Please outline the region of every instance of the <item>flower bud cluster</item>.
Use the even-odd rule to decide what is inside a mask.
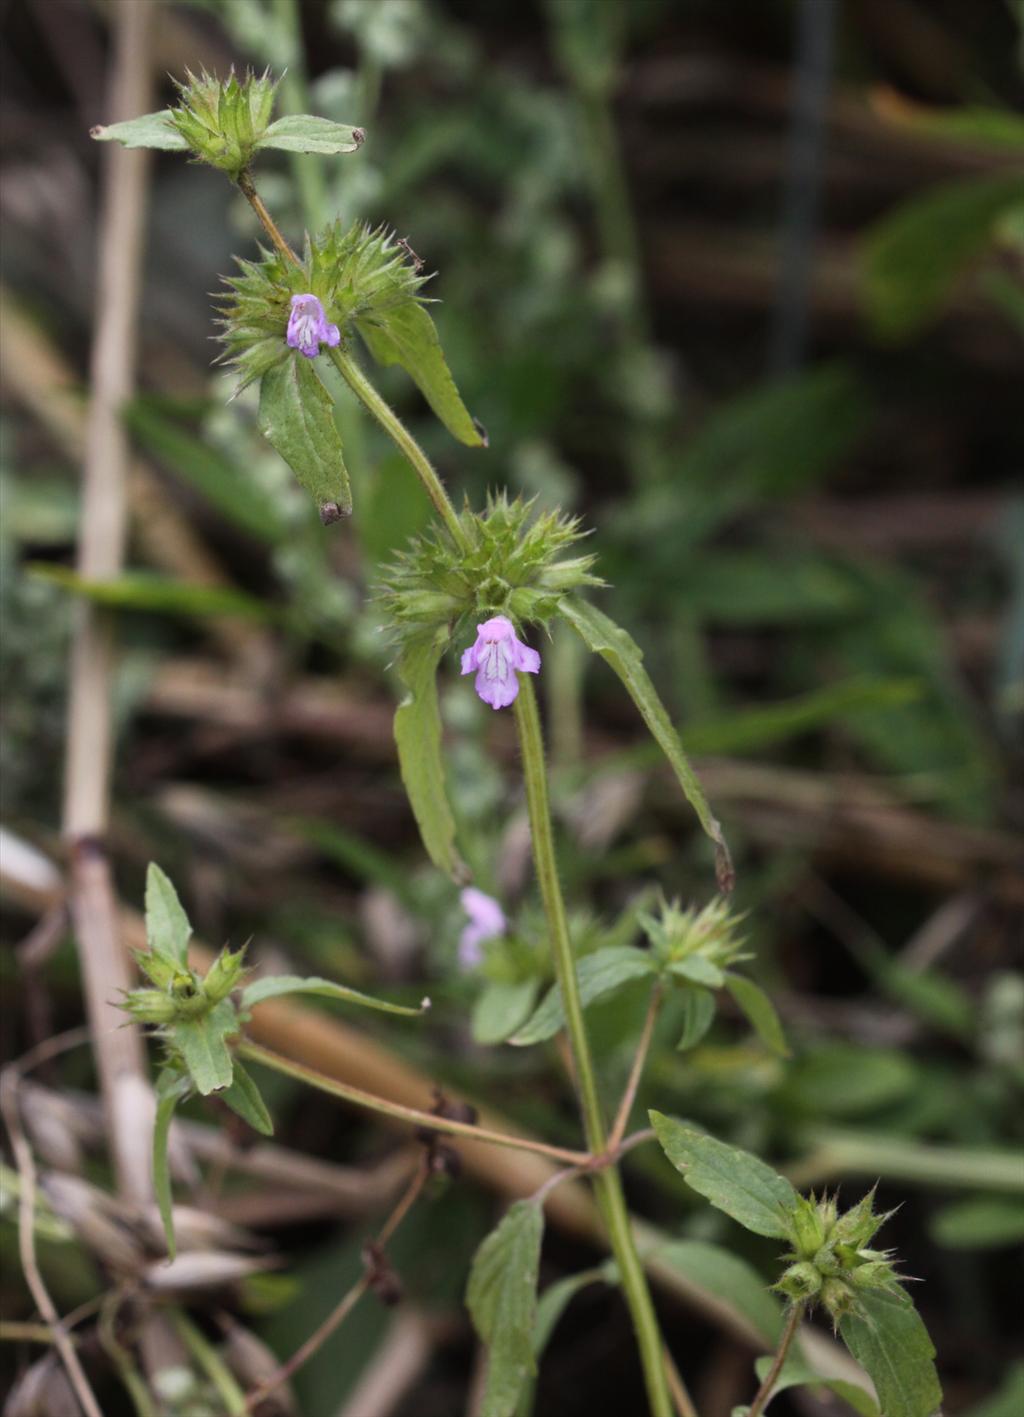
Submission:
[[[249,166],[260,140],[270,124],[277,86],[267,71],[259,77],[248,71],[241,80],[232,71],[227,80],[216,79],[203,70],[198,77],[188,72],[186,84],[178,84],[180,101],[170,112],[170,120],[196,158],[217,167],[234,179]]]
[[[165,957],[152,952],[135,951],[135,961],[154,987],[136,989],[126,994],[122,1007],[140,1022],[164,1026],[196,1019],[208,1013],[238,986],[244,973],[243,961],[244,949],[234,952],[223,949],[204,977],[191,968],[174,964]]]
[[[277,252],[262,251],[262,261],[254,262],[238,259],[242,274],[225,279],[230,293],[221,299],[220,339],[224,347],[221,358],[235,367],[240,376],[240,390],[289,357],[287,337],[293,295],[315,295],[327,323],[338,327],[343,338],[350,336],[352,323],[392,311],[404,303],[423,300],[419,290],[427,279],[408,258],[407,249],[391,231],[358,223],[345,230],[336,222],[314,240],[307,239],[301,265],[296,265]]]
[[[644,914],[639,917],[641,925],[650,942],[653,951],[663,967],[696,956],[721,970],[737,961],[752,958],[749,953],[743,953],[744,940],[735,935],[743,917],[735,914],[723,899],[717,897],[699,910],[694,907],[683,908],[678,900],[662,902],[658,916]]]
[[[586,535],[578,519],[555,511],[536,513],[534,500],[510,499],[503,493],[490,496],[482,515],[467,508],[459,515],[467,545],[457,548],[445,529],[436,526],[414,541],[387,570],[379,591],[400,640],[412,639],[429,629],[455,630],[461,620],[474,623],[503,615],[516,624],[545,623],[556,613],[560,597],[579,588],[603,584],[590,570],[596,557],[588,555],[563,558],[563,553]]]
[[[892,1261],[892,1252],[868,1248],[869,1243],[890,1215],[876,1213],[873,1208],[874,1194],[873,1190],[847,1212],[839,1214],[835,1196],[801,1198],[797,1209],[789,1216],[793,1249],[788,1258],[790,1262],[775,1288],[795,1302],[820,1303],[828,1312],[835,1323],[856,1307],[858,1292],[871,1289],[897,1290],[900,1282]]]

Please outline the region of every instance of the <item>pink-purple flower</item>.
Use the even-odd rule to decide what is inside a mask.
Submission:
[[[320,352],[320,344],[325,343],[332,348],[340,343],[340,333],[337,325],[328,323],[321,302],[313,293],[292,295],[290,314],[287,329],[287,346],[300,351],[307,358],[315,358]]]
[[[499,937],[505,933],[507,926],[505,914],[497,901],[475,887],[464,888],[460,896],[461,904],[468,917],[468,923],[461,932],[458,950],[459,963],[463,969],[471,969],[480,964],[483,956],[482,946],[485,941]]]
[[[512,704],[520,690],[516,671],[539,673],[541,659],[538,652],[519,641],[510,619],[499,615],[477,626],[477,638],[474,644],[463,653],[461,672],[464,676],[476,670],[475,689],[480,698],[495,710]]]

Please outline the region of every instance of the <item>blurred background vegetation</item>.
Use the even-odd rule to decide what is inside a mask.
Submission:
[[[382,384],[460,498],[503,486],[586,516],[614,615],[638,637],[731,841],[757,972],[778,1001],[795,1057],[780,1063],[729,1019],[683,1058],[668,1010],[645,1096],[771,1158],[806,1185],[841,1184],[848,1201],[878,1177],[882,1207],[903,1206],[889,1227],[938,1348],[950,1412],[1007,1417],[1024,1403],[1024,1365],[1013,1363],[1024,1217],[1019,1159],[1024,1024],[1021,717],[1024,700],[1024,216],[1021,4],[1007,0],[355,0],[180,0],[163,5],[152,61],[157,76],[233,64],[286,70],[281,103],[366,127],[362,151],[342,160],[266,158],[260,188],[288,236],[337,216],[392,225],[434,271],[435,319],[465,401],[489,429],[490,451],[471,454],[450,441],[400,375]],[[125,414],[135,443],[130,572],[112,588],[122,646],[112,848],[123,899],[138,906],[146,861],[160,860],[209,943],[252,941],[263,961],[435,1000],[428,1027],[361,1025],[425,1077],[458,1085],[559,1141],[575,1144],[568,1093],[555,1049],[482,1048],[468,1022],[485,982],[457,971],[458,897],[425,862],[397,775],[390,726],[395,688],[370,591],[381,566],[429,514],[412,473],[342,391],[339,411],[356,500],[352,523],[327,529],[255,428],[255,406],[211,366],[212,290],[258,239],[251,213],[219,175],[161,154],[153,165],[138,395]],[[98,153],[87,134],[104,113],[110,2],[10,0],[2,8],[3,332],[0,760],[4,827],[59,858],[61,771],[78,465],[93,307]],[[544,649],[546,702],[567,878],[582,941],[600,942],[651,885],[698,903],[714,890],[710,856],[612,679],[558,639]],[[412,1218],[394,1254],[410,1292],[439,1322],[399,1413],[461,1412],[474,1353],[457,1305],[469,1256],[495,1214],[495,1197],[466,1178]],[[460,834],[475,872],[537,940],[510,725],[481,711],[453,662],[445,704]],[[231,1300],[282,1357],[314,1327],[356,1271],[364,1224],[326,1214],[280,1223],[253,1204],[245,1217],[288,1258],[282,1275]],[[537,1414],[636,1411],[638,1380],[624,1309],[599,1285],[576,1299],[541,1370]],[[5,1058],[82,1017],[73,943],[62,929],[42,947],[31,917],[9,900],[4,913]],[[749,1396],[750,1353],[710,1318],[663,1301],[675,1357],[710,1417]],[[733,1245],[766,1277],[773,1252],[702,1208],[656,1155],[640,1148],[627,1164],[631,1204],[680,1239]],[[275,1079],[268,1093],[282,1142],[323,1159],[368,1166],[388,1149],[377,1128]],[[367,1304],[298,1380],[302,1413],[326,1417],[344,1408],[392,1321]],[[610,1097],[625,1074],[644,1002],[626,999],[591,1014]],[[45,1250],[51,1284],[66,1309],[97,1293],[97,1272],[81,1243],[62,1234]],[[0,1220],[5,1312],[26,1316],[9,1206]],[[545,1249],[545,1283],[595,1262],[586,1245],[556,1234]],[[92,1086],[83,1056],[60,1065],[63,1087]],[[9,1379],[27,1354],[6,1343],[0,1356]]]

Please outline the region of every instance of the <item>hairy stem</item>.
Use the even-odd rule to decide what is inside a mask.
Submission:
[[[536,872],[549,929],[551,946],[563,1003],[588,1147],[595,1157],[607,1151],[607,1137],[580,999],[575,962],[557,867],[549,805],[545,756],[536,698],[531,681],[523,675],[514,707],[520,742]],[[617,1166],[609,1165],[595,1174],[593,1183],[634,1325],[653,1417],[672,1417],[672,1408],[663,1365],[663,1346],[648,1285],[636,1249]]]
[[[300,260],[275,223],[256,188],[250,172],[247,168],[241,172],[236,179],[238,188],[246,198],[279,253],[297,266],[301,266]]]
[[[534,1152],[574,1166],[587,1166],[592,1158],[588,1153],[560,1147],[448,1119],[435,1114],[395,1103],[334,1079],[245,1039],[237,1050],[240,1057],[260,1064],[367,1109],[441,1133],[459,1135],[513,1149]]]
[[[351,354],[341,347],[328,350],[333,362],[353,393],[389,436],[415,471],[437,512],[456,544],[463,550],[468,549],[465,534],[454,507],[436,471],[424,451],[366,377]]]
[[[790,1310],[775,1356],[769,1369],[749,1408],[748,1417],[759,1417],[765,1406],[782,1369],[794,1338],[797,1332],[803,1315],[804,1307],[803,1303],[795,1303]]]

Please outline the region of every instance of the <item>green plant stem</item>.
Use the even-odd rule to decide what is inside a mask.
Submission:
[[[333,363],[354,394],[385,431],[412,466],[435,508],[458,547],[468,550],[466,535],[441,480],[424,451],[366,377],[355,360],[347,350],[336,348],[327,350]],[[275,247],[287,259],[301,268],[301,262],[280,231],[258,193],[250,173],[247,169],[238,175],[237,185],[252,207]]]
[[[333,363],[354,394],[389,436],[414,469],[437,512],[458,547],[463,550],[468,550],[466,535],[453,505],[435,469],[422,449],[389,406],[365,376],[352,355],[341,347],[328,350]]]
[[[297,266],[301,266],[301,262],[275,223],[256,188],[250,172],[246,169],[239,174],[236,180],[236,184],[249,203],[270,238],[272,243],[282,256]]]
[[[609,1150],[615,1152],[620,1145],[626,1130],[649,1049],[661,1002],[661,988],[657,983],[652,991],[642,1031],[630,1073],[608,1142]]]
[[[300,15],[297,0],[273,0],[273,13],[286,37],[286,54],[278,61],[287,64],[281,82],[281,90],[285,112],[299,114],[309,111]],[[327,210],[328,192],[322,160],[317,154],[291,154],[291,163],[304,215],[311,229],[318,229],[324,222]]]
[[[607,1137],[580,999],[575,962],[557,867],[549,805],[545,756],[537,703],[532,683],[523,675],[515,704],[536,871],[550,934],[552,951],[565,1014],[588,1148],[597,1157],[607,1150]],[[672,1417],[672,1407],[663,1364],[663,1345],[651,1296],[635,1245],[617,1166],[609,1165],[594,1175],[594,1187],[634,1325],[653,1417]]]
[[[170,1321],[182,1342],[208,1378],[217,1392],[229,1417],[244,1417],[246,1410],[246,1399],[234,1376],[221,1357],[183,1310],[174,1308],[169,1311]]]
[[[378,1113],[441,1133],[463,1136],[475,1140],[519,1150],[533,1152],[570,1165],[584,1167],[591,1164],[592,1158],[589,1153],[573,1150],[440,1117],[435,1114],[395,1103],[334,1079],[244,1039],[237,1050],[239,1056],[301,1081],[322,1091]]]
[[[791,1307],[774,1359],[749,1408],[748,1417],[759,1417],[770,1397],[773,1388],[783,1367],[791,1345],[800,1325],[804,1309],[803,1303],[796,1303]]]

